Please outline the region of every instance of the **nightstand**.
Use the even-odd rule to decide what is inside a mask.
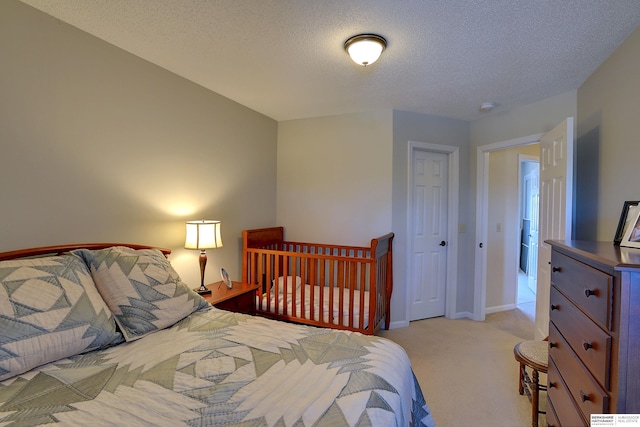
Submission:
[[[238,282],[232,282],[233,286],[230,290],[223,282],[216,282],[205,286],[213,292],[210,294],[202,295],[208,302],[217,308],[230,311],[248,314],[255,314],[255,303],[256,295],[255,291],[259,288],[259,285],[255,285]]]

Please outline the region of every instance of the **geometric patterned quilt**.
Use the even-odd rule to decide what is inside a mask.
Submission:
[[[433,426],[434,422],[404,350],[388,339],[356,333],[309,327],[209,308],[192,314],[169,328],[155,332],[138,340],[56,361],[4,381],[0,382],[0,426],[29,426],[49,423],[53,426],[275,426],[279,427],[328,426]]]

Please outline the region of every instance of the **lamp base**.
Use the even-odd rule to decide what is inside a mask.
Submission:
[[[212,292],[211,290],[206,288],[207,287],[199,287],[201,288],[194,289],[194,291],[201,295],[211,294]]]

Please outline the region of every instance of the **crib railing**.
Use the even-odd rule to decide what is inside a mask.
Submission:
[[[386,329],[389,325],[389,305],[392,289],[392,233],[372,240],[370,247],[366,247],[290,242],[273,238],[273,229],[243,231],[243,282],[261,285],[256,298],[257,313],[274,318],[319,326],[358,331],[373,335],[381,326],[384,319]],[[262,230],[267,238],[257,237]]]

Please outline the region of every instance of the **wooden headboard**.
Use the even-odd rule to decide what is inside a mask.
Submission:
[[[0,253],[0,261],[5,260],[33,257],[48,255],[57,255],[77,249],[87,249],[96,250],[103,249],[115,246],[123,246],[135,249],[158,249],[166,256],[171,253],[171,249],[153,247],[153,246],[135,244],[117,243],[89,243],[87,244],[70,244],[31,248],[23,249]]]
[[[272,247],[275,249],[281,249],[284,238],[284,227],[270,227],[272,228],[267,228],[248,230],[243,230],[243,242],[244,248],[259,248]]]

